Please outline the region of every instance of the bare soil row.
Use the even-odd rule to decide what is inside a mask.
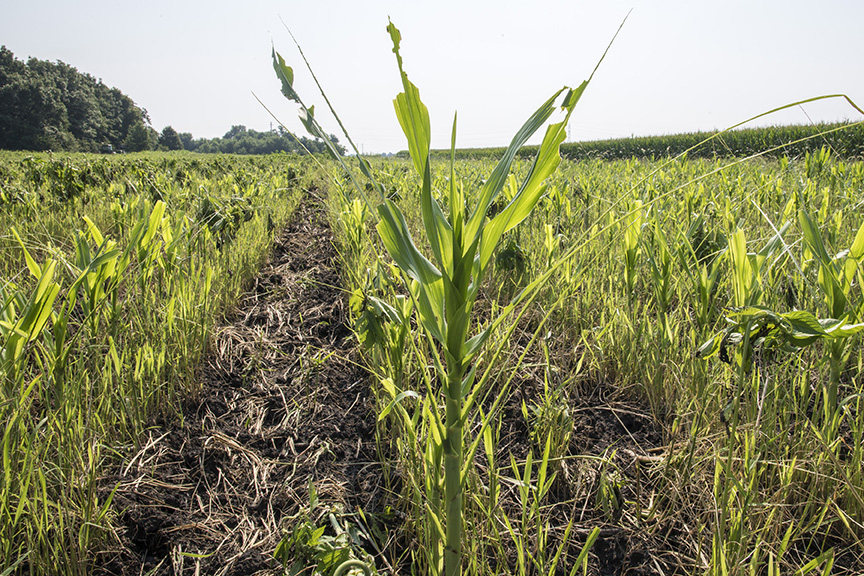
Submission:
[[[128,576],[144,574],[192,574],[237,575],[282,573],[272,554],[282,536],[283,522],[308,505],[308,486],[311,478],[322,500],[344,503],[347,508],[375,509],[381,494],[379,466],[375,455],[374,428],[366,371],[357,364],[354,339],[348,325],[347,297],[341,292],[336,254],[325,213],[318,202],[305,202],[279,239],[268,262],[224,325],[217,329],[211,350],[200,371],[201,391],[183,403],[181,414],[160,417],[139,441],[139,449],[103,481],[105,496],[116,487],[112,505],[120,528],[113,535],[114,544],[97,558],[96,573]]]

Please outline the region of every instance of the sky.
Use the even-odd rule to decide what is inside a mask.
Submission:
[[[289,34],[293,33],[351,136],[363,153],[395,152],[407,148],[391,102],[402,89],[387,27],[388,18],[401,30],[404,67],[431,113],[433,148],[448,148],[454,113],[458,112],[457,145],[461,147],[505,146],[525,120],[561,86],[576,86],[588,78],[622,21],[628,18],[571,118],[568,140],[579,141],[723,129],[778,107],[822,95],[844,93],[864,109],[864,64],[861,45],[864,2],[857,0],[728,0],[721,2],[670,0],[483,0],[246,1],[242,2],[157,0],[142,3],[119,0],[7,2],[0,11],[0,41],[20,59],[60,60],[121,90],[147,111],[157,131],[168,125],[199,138],[221,136],[237,123],[263,132],[281,123],[296,133],[304,135],[295,104],[282,98],[270,54],[273,46],[295,70],[295,88],[328,132],[340,134],[336,122],[324,114],[326,107]],[[790,108],[753,122],[752,126],[864,119],[861,114],[840,98]]]

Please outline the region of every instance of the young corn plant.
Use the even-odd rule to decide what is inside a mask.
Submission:
[[[637,199],[628,210],[625,216],[624,222],[620,225],[624,227],[623,246],[625,261],[625,275],[627,295],[628,300],[632,308],[633,300],[635,296],[634,292],[637,278],[637,262],[641,249],[641,237],[644,217],[642,201]]]
[[[388,27],[404,91],[393,101],[397,117],[407,140],[413,166],[421,180],[420,199],[423,225],[421,230],[431,251],[431,257],[421,252],[399,206],[387,197],[383,186],[375,182],[369,163],[357,154],[362,173],[373,181],[379,196],[375,208],[378,216],[377,231],[386,250],[398,268],[406,292],[411,298],[420,328],[430,343],[437,381],[444,399],[444,414],[439,413],[436,401],[423,407],[430,412],[431,432],[427,449],[428,461],[441,467],[427,472],[436,477],[442,470],[443,494],[436,498],[436,481],[427,510],[436,529],[431,537],[443,543],[443,565],[432,565],[433,570],[450,576],[461,575],[463,492],[473,456],[492,417],[484,419],[481,431],[465,451],[465,425],[472,419],[473,407],[489,377],[489,372],[476,379],[476,361],[493,330],[498,327],[513,309],[513,302],[481,330],[472,317],[479,290],[503,236],[525,220],[547,190],[546,182],[560,164],[559,146],[564,140],[569,117],[591,78],[574,89],[565,87],[553,94],[522,126],[479,191],[474,208],[468,207],[464,186],[457,182],[455,171],[456,117],[452,128],[449,190],[447,196],[439,199],[432,189],[430,117],[416,86],[407,78],[399,50],[402,37],[399,31],[391,22]],[[509,202],[493,215],[490,211],[508,181],[517,151],[546,123],[558,107],[564,119],[548,126],[536,157]],[[325,134],[314,118],[314,108],[305,106],[293,87],[293,71],[274,50],[274,65],[285,96],[299,104],[301,120],[313,136]],[[520,300],[540,286],[535,282],[515,297]],[[353,180],[356,191],[370,205],[364,189]],[[439,542],[430,542],[431,550],[439,549]],[[450,209],[446,214],[442,208],[442,202]]]
[[[646,235],[642,240],[649,255],[647,259],[649,265],[650,279],[658,309],[658,314],[663,331],[664,341],[671,342],[671,336],[667,313],[670,307],[673,290],[672,279],[673,257],[664,233],[660,216],[655,213],[651,227],[651,234]]]
[[[838,326],[846,324],[852,324],[863,319],[864,301],[854,306],[853,288],[857,274],[860,282],[861,272],[861,263],[864,259],[864,222],[859,228],[851,246],[832,257],[828,252],[827,246],[818,227],[805,209],[801,208],[798,214],[806,246],[819,266],[817,280],[824,302],[827,306],[834,321],[827,324]],[[833,414],[837,407],[840,376],[849,356],[846,338],[837,337],[831,339],[829,346],[830,373],[825,398],[825,411],[826,417]]]
[[[858,272],[858,263],[864,253],[864,225],[860,228],[851,248],[833,258],[829,257],[818,230],[803,209],[800,214],[805,243],[816,256],[820,265],[818,281],[834,318],[820,318],[805,309],[780,313],[757,303],[760,289],[759,272],[788,227],[788,222],[759,254],[747,254],[743,231],[739,230],[731,237],[730,254],[733,266],[736,307],[727,314],[727,327],[710,338],[697,350],[697,356],[706,359],[718,354],[722,361],[731,363],[729,349],[737,348],[739,388],[757,353],[767,360],[780,352],[794,353],[823,340],[829,349],[830,374],[823,399],[826,424],[836,424],[835,413],[837,409],[840,371],[848,356],[849,342],[853,336],[864,329],[864,323],[856,321],[856,312],[847,310],[853,280]]]
[[[723,261],[719,256],[721,250],[725,249],[726,238],[715,230],[707,234],[704,229],[705,223],[704,215],[699,215],[691,224],[687,232],[679,236],[679,248],[677,252],[679,264],[678,268],[684,271],[690,283],[697,327],[701,330],[709,326],[712,320]]]

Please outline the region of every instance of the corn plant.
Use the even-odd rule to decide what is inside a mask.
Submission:
[[[60,290],[60,285],[54,280],[57,261],[48,259],[42,266],[31,260],[27,262],[37,282],[36,286],[29,298],[12,286],[0,287],[0,336],[2,343],[0,350],[0,374],[5,388],[12,386],[18,382],[24,371],[24,365],[27,361],[26,346],[38,338],[50,319],[54,303]]]
[[[758,304],[763,288],[763,276],[765,264],[782,244],[782,236],[792,223],[787,222],[774,237],[757,253],[747,252],[747,244],[744,231],[740,229],[730,236],[728,253],[731,266],[734,297],[734,305],[740,307]]]
[[[631,208],[627,211],[625,221],[621,224],[624,228],[623,242],[622,247],[624,251],[625,271],[625,282],[628,298],[632,306],[637,276],[637,260],[641,251],[641,245],[640,240],[642,232],[644,215],[643,212],[643,204],[641,200],[635,200]]]
[[[194,210],[195,187],[181,195],[165,173],[153,175],[160,159],[115,161],[116,177],[133,179],[139,169],[165,193],[168,203],[142,198],[136,186],[104,182],[106,190],[94,189],[95,162],[70,156],[60,168],[77,165],[88,203],[67,201],[51,183],[51,163],[23,160],[15,170],[34,173],[31,193],[47,196],[39,213],[28,219],[32,207],[11,205],[0,211],[0,223],[10,232],[0,237],[0,413],[2,460],[0,467],[0,573],[83,574],[92,569],[92,555],[103,544],[111,522],[111,496],[97,498],[97,485],[104,481],[104,465],[123,451],[104,447],[116,443],[125,447],[134,441],[155,409],[167,406],[198,364],[219,302],[228,302],[228,293],[240,283],[224,272],[233,267],[236,278],[248,278],[271,236],[273,226],[264,233],[262,213],[237,229],[234,241],[217,250],[206,226],[197,229],[188,215]],[[280,226],[297,203],[273,202],[267,211]],[[284,189],[285,177],[272,166],[273,173],[255,193]],[[228,164],[224,168],[253,172],[245,165]],[[214,182],[197,174],[191,185]]]
[[[721,250],[725,248],[725,237],[715,230],[707,234],[704,229],[705,223],[704,214],[700,214],[690,225],[680,242],[681,248],[677,251],[679,268],[683,270],[690,282],[696,313],[696,324],[701,329],[707,327],[712,318],[712,314],[717,295],[717,291],[722,262],[718,256]]]
[[[670,342],[672,338],[667,314],[671,303],[673,289],[672,280],[673,255],[669,248],[659,215],[654,215],[651,233],[643,237],[643,243],[649,255],[647,259],[649,266],[651,284],[658,309],[658,314],[663,331],[665,341]]]
[[[830,255],[818,227],[814,223],[806,210],[802,207],[799,211],[799,219],[806,245],[816,261],[818,266],[817,284],[821,291],[824,302],[827,306],[832,318],[840,325],[862,320],[863,299],[856,309],[851,303],[853,296],[852,290],[856,276],[861,276],[859,269],[864,258],[864,224],[859,228],[851,246],[835,255]],[[829,347],[830,374],[825,398],[826,406],[826,416],[834,411],[837,405],[840,374],[848,356],[846,352],[846,338],[832,338]]]
[[[478,206],[469,214],[459,188],[451,186],[449,219],[444,215],[432,194],[429,160],[429,118],[418,91],[403,71],[398,53],[399,33],[392,25],[390,30],[397,56],[404,89],[396,101],[397,115],[409,142],[409,149],[416,169],[423,179],[421,196],[426,237],[434,255],[435,263],[426,258],[417,248],[398,206],[388,200],[378,207],[379,217],[378,231],[387,250],[399,267],[415,301],[423,329],[444,350],[444,361],[436,354],[437,371],[446,397],[446,411],[437,431],[443,451],[444,479],[445,574],[452,575],[461,573],[461,539],[462,489],[466,473],[463,455],[463,426],[468,417],[469,393],[473,392],[475,372],[469,368],[488,337],[489,328],[469,337],[474,301],[495,249],[503,234],[524,220],[539,200],[544,190],[543,182],[559,163],[557,148],[563,139],[566,122],[584,88],[567,91],[562,107],[566,112],[565,121],[549,128],[535,164],[512,202],[486,224],[487,211],[500,191],[516,149],[548,119],[561,92],[557,93],[529,120],[481,191]]]
[[[450,184],[448,194],[441,199],[433,193],[430,147],[431,137],[429,112],[421,100],[418,88],[407,78],[399,50],[402,35],[391,22],[387,28],[392,41],[403,89],[394,102],[397,117],[407,140],[413,166],[421,180],[420,198],[424,236],[432,257],[421,252],[399,206],[384,194],[384,187],[375,182],[373,186],[379,197],[375,209],[378,215],[377,232],[386,250],[398,268],[406,293],[410,296],[419,326],[430,342],[436,378],[445,402],[444,414],[439,414],[436,405],[425,405],[430,414],[431,435],[427,451],[427,467],[434,478],[442,468],[443,495],[436,496],[438,483],[433,483],[428,510],[432,522],[437,528],[432,537],[443,542],[443,567],[434,559],[433,569],[454,576],[462,571],[462,534],[463,490],[481,435],[474,439],[466,453],[464,427],[472,417],[472,409],[488,379],[488,371],[477,380],[475,363],[494,329],[505,319],[512,305],[481,330],[471,315],[481,286],[490,268],[495,251],[505,234],[526,220],[547,189],[546,181],[560,164],[559,146],[565,138],[567,121],[589,81],[574,89],[565,87],[553,94],[522,126],[479,191],[474,208],[468,208],[464,187],[456,181],[455,169],[456,120],[454,116],[451,143]],[[510,173],[517,152],[546,122],[559,107],[564,119],[548,126],[533,163],[519,185]],[[301,120],[313,136],[325,135],[314,119],[314,109],[303,104],[293,86],[293,71],[274,50],[274,66],[281,81],[283,94],[300,105]],[[509,180],[513,197],[493,215],[491,211]],[[373,178],[368,162],[359,157],[361,171],[368,177]],[[355,188],[368,203],[363,187],[355,183]],[[450,208],[446,215],[441,204]]]

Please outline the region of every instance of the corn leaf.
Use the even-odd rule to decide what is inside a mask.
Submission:
[[[385,247],[398,266],[402,269],[412,278],[425,286],[430,285],[440,280],[441,272],[418,249],[412,238],[405,218],[398,206],[387,198],[384,202],[377,207],[380,218],[377,228]]]
[[[89,217],[85,215],[83,219],[87,225],[90,235],[93,240],[97,245],[100,245],[105,241],[103,236],[96,225]]]
[[[404,71],[400,52],[401,34],[391,21],[387,27],[393,43],[393,51],[396,56],[404,91],[398,95],[394,101],[397,117],[408,140],[409,151],[418,174],[423,176],[428,159],[431,136],[428,110],[419,98],[419,91],[415,85],[409,81],[407,75]]]
[[[387,199],[378,206],[379,221],[376,227],[386,249],[395,262],[415,283],[410,288],[417,302],[417,308],[422,324],[438,342],[445,343],[444,319],[441,312],[444,308],[444,290],[441,272],[417,248],[412,238],[405,219],[398,207],[391,201]]]
[[[28,268],[31,273],[36,279],[40,278],[42,273],[41,269],[29,253],[24,243],[18,234],[14,227],[10,229],[20,246],[25,256],[25,260]]]
[[[428,110],[420,97],[419,90],[408,78],[403,68],[402,60],[399,50],[401,34],[391,21],[387,28],[393,42],[393,51],[396,55],[404,92],[398,94],[394,102],[396,115],[408,142],[409,150],[416,171],[422,177],[421,206],[425,230],[434,255],[442,271],[446,272],[450,268],[452,247],[452,230],[431,192],[431,169],[429,155],[431,136],[431,126]]]
[[[749,299],[750,291],[752,284],[753,272],[750,260],[747,256],[746,238],[743,230],[739,229],[731,236],[729,243],[729,252],[733,267],[733,289],[735,297],[735,304],[738,306],[743,306],[747,304]]]
[[[489,178],[484,184],[481,190],[477,206],[466,224],[465,234],[468,239],[478,236],[483,227],[489,207],[503,188],[509,174],[514,159],[517,152],[538,129],[542,126],[555,110],[555,102],[559,96],[566,88],[562,88],[538,108],[514,136]]]
[[[523,183],[515,197],[503,211],[494,217],[484,232],[480,251],[480,270],[484,270],[488,264],[494,250],[502,236],[525,220],[539,201],[546,189],[543,183],[556,169],[560,163],[560,145],[565,139],[567,122],[587,83],[583,82],[577,90],[569,90],[561,106],[567,113],[563,121],[549,126],[547,130],[537,155]]]
[[[860,261],[864,256],[864,221],[858,230],[852,245],[850,249],[850,256],[855,259]]]
[[[804,237],[808,245],[818,258],[823,265],[830,266],[831,260],[825,246],[820,232],[806,211],[802,208],[799,212],[799,219]]]
[[[272,50],[273,66],[275,71],[281,82],[282,86],[281,90],[284,96],[290,100],[299,103],[299,96],[293,88],[294,74],[292,68],[286,64],[282,56],[274,49]]]
[[[140,248],[142,249],[147,247],[153,239],[161,224],[166,208],[165,202],[160,200],[156,204],[153,209],[149,218],[146,231],[141,240]]]

